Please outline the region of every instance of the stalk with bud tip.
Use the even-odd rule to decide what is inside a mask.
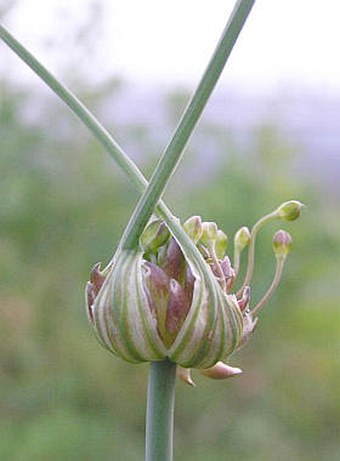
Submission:
[[[146,457],[147,461],[170,461],[172,457],[173,388],[176,366],[181,377],[192,386],[189,367],[199,368],[208,377],[220,379],[238,375],[242,370],[223,363],[231,353],[244,345],[255,328],[257,320],[254,316],[264,304],[263,299],[254,309],[250,309],[250,283],[253,271],[256,233],[264,223],[276,218],[294,220],[300,213],[301,203],[296,201],[286,202],[275,212],[263,218],[253,228],[249,236],[245,230],[235,241],[234,268],[227,254],[227,236],[210,222],[207,236],[201,228],[201,219],[194,216],[182,230],[167,208],[159,200],[170,177],[180,158],[186,143],[213,89],[255,0],[238,0],[230,20],[205,74],[158,166],[125,232],[119,248],[107,267],[102,271],[99,264],[93,268],[86,290],[88,318],[101,344],[114,354],[130,362],[152,361],[148,393]],[[124,152],[86,108],[64,87],[26,50],[0,25],[1,37],[58,95],[86,125],[114,158],[138,190],[143,191],[147,185],[146,180]],[[243,287],[235,294],[230,293],[238,273],[240,254],[249,243],[248,269]],[[288,238],[281,233],[273,240],[279,268],[272,285],[277,285],[287,251]],[[145,234],[144,229],[154,209],[161,219],[151,223]]]

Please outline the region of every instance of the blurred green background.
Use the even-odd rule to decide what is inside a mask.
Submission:
[[[0,460],[143,460],[145,397],[148,365],[131,366],[112,357],[98,345],[88,326],[84,310],[84,288],[91,266],[98,261],[108,262],[138,197],[109,158],[73,117],[52,97],[40,100],[34,92],[19,90],[3,80],[0,122],[1,156],[0,255],[1,274],[0,371]],[[261,315],[259,327],[248,346],[231,358],[230,363],[244,368],[243,376],[228,382],[211,381],[195,373],[196,390],[178,382],[177,393],[175,443],[176,458],[187,461],[250,460],[336,460],[340,449],[339,350],[340,319],[338,274],[340,251],[340,219],[336,195],[327,193],[311,181],[303,180],[294,168],[299,152],[274,123],[261,123],[249,130],[246,147],[240,149],[233,131],[203,117],[188,149],[187,155],[174,178],[166,195],[167,202],[182,219],[197,213],[207,220],[215,220],[230,236],[242,225],[252,225],[256,219],[289,198],[297,198],[308,205],[299,221],[283,226],[293,234],[294,243],[281,286]],[[187,98],[186,92],[175,91],[160,98],[164,139],[149,121],[116,123],[115,130],[122,145],[129,145],[143,171],[149,174]],[[258,299],[270,283],[275,261],[271,252],[271,235],[283,222],[266,227],[259,237],[253,299]],[[114,114],[115,98],[128,93],[128,86],[113,80],[94,96],[80,88],[83,99],[109,123],[100,105],[110,96]],[[28,115],[33,104],[42,106],[40,118],[34,119]],[[218,154],[211,163],[209,147],[212,139]]]
[[[5,461],[118,460],[136,461],[143,459],[145,402],[148,365],[131,366],[113,357],[98,345],[87,323],[84,307],[84,287],[93,263],[109,261],[138,197],[112,161],[73,116],[41,86],[27,87],[3,77],[0,82],[0,293],[0,459]],[[272,234],[281,226],[291,232],[294,242],[281,285],[262,313],[258,328],[248,346],[231,358],[230,363],[243,368],[244,374],[234,380],[217,382],[204,378],[194,371],[195,389],[178,382],[176,396],[175,459],[186,461],[268,461],[272,460],[333,461],[338,459],[340,451],[340,315],[339,272],[340,250],[339,177],[340,161],[336,160],[320,173],[325,166],[323,147],[329,140],[320,114],[320,130],[313,128],[306,134],[315,157],[292,131],[288,133],[278,114],[288,110],[287,98],[267,100],[267,117],[260,117],[256,111],[251,124],[246,98],[239,99],[244,111],[237,114],[238,101],[235,95],[224,95],[221,88],[197,128],[184,158],[166,193],[166,202],[182,220],[196,213],[215,222],[231,237],[241,225],[251,226],[257,219],[288,199],[296,198],[308,205],[302,217],[295,223],[273,223],[262,231],[258,240],[252,295],[255,304],[270,284],[275,264],[271,249]],[[83,101],[90,106],[147,175],[152,171],[188,99],[188,91],[182,88],[141,92],[124,81],[108,79],[95,88],[83,80],[70,67],[67,77]],[[314,108],[321,107],[317,98]],[[329,177],[338,178],[330,184]]]

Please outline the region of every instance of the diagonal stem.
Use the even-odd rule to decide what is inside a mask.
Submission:
[[[0,23],[0,37],[42,80],[71,110],[89,130],[110,155],[126,176],[138,192],[143,193],[148,183],[146,179],[138,168],[121,147],[85,105],[64,85],[41,63]],[[180,227],[170,211],[163,202],[160,201],[156,209],[157,214],[165,221],[171,231],[176,235],[176,229],[179,233],[178,240],[185,245],[185,241],[190,243],[188,237],[182,232]]]
[[[121,147],[84,104],[65,86],[41,63],[10,33],[0,23],[0,37],[44,82],[71,110],[89,130],[114,160],[138,192],[143,193],[148,183],[146,179],[138,168]],[[182,245],[191,247],[191,253],[196,253],[192,243],[170,211],[161,200],[156,207],[156,212],[166,223],[171,231]],[[200,258],[199,253],[195,256]]]
[[[35,72],[87,127],[115,161],[136,189],[142,193],[148,184],[146,179],[135,164],[90,111],[83,105],[75,95],[60,82],[13,36],[0,23],[0,36],[5,43]],[[181,245],[186,248],[187,254],[194,261],[201,263],[203,259],[193,243],[183,230],[173,215],[163,202],[159,201],[156,207],[156,212],[166,223],[172,233]],[[230,47],[228,57],[239,32],[243,25],[255,1],[256,0],[239,0],[236,5],[229,21],[230,35],[223,34],[221,43]],[[221,65],[221,55],[216,51],[218,59],[216,59],[217,67]],[[146,215],[150,213],[150,206],[142,219],[145,220]],[[184,127],[176,130],[180,135]],[[180,158],[176,158],[174,168],[175,168]],[[152,193],[154,196],[152,201],[156,202],[154,189]],[[161,196],[162,189],[155,192]],[[206,81],[213,83],[207,76]],[[196,113],[197,121],[200,114]],[[139,214],[135,212],[134,219]],[[132,236],[130,240],[137,238]],[[214,75],[217,81],[218,76]],[[173,145],[174,141],[169,146]]]
[[[115,161],[136,189],[142,193],[147,185],[147,181],[134,163],[97,119],[71,91],[54,77],[50,71],[41,63],[12,35],[8,32],[2,24],[0,24],[0,37],[44,82],[71,110],[83,123],[106,150]]]
[[[141,193],[145,190],[148,182],[135,164],[90,111],[89,111],[73,93],[60,82],[17,40],[0,24],[0,36],[4,41],[45,83],[71,110],[85,125],[118,165],[135,188]],[[160,218],[164,220],[172,233],[181,245],[187,249],[187,253],[193,261],[202,263],[202,259],[201,255],[191,240],[184,231],[178,221],[162,201],[159,201],[156,211]]]
[[[240,31],[253,5],[256,0],[238,0],[224,33],[205,74],[191,102],[163,156],[158,168],[153,176],[148,195],[143,198],[143,202],[140,201],[126,232],[127,246],[137,239],[149,218],[171,175],[179,161],[186,143],[207,101],[229,55]],[[147,181],[137,167],[124,151],[94,116],[78,99],[74,94],[63,85],[18,41],[0,24],[0,36],[3,40],[68,106],[88,128],[113,158],[138,191],[143,192],[147,185]],[[159,202],[156,211],[167,224],[180,243],[187,247],[194,259],[201,259],[195,250],[190,240],[185,234],[170,211],[163,202]],[[168,174],[164,176],[164,171],[168,170]],[[211,76],[208,68],[212,69]],[[162,182],[157,178],[161,176]],[[133,223],[137,220],[137,226]]]
[[[256,0],[239,0],[236,4],[219,42],[197,88],[190,101],[178,125],[172,138],[166,148],[152,176],[148,187],[137,205],[124,233],[121,243],[123,247],[129,248],[134,247],[138,244],[139,238],[164,191],[183,154],[184,149],[197,123],[220,76],[253,5]]]

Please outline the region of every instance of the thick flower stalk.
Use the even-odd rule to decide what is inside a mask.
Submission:
[[[268,300],[278,285],[285,260],[291,245],[291,236],[282,229],[274,234],[273,247],[277,262],[276,270],[273,281],[263,299],[251,309],[250,296],[250,284],[254,266],[255,242],[257,233],[264,224],[276,219],[294,220],[299,216],[302,206],[301,202],[291,201],[285,203],[273,212],[260,219],[251,230],[243,226],[236,234],[234,240],[234,257],[233,266],[227,252],[228,238],[213,222],[203,222],[199,216],[193,216],[182,225],[184,230],[196,246],[200,255],[194,262],[160,219],[153,219],[142,235],[138,247],[133,249],[118,249],[109,265],[101,272],[99,263],[94,266],[87,287],[87,306],[90,322],[101,344],[115,355],[131,363],[162,361],[167,359],[179,365],[177,373],[179,377],[191,384],[190,368],[198,368],[207,376],[218,380],[239,374],[241,370],[225,363],[231,354],[245,344],[256,325],[258,312]],[[243,284],[235,294],[233,289],[236,283],[241,253],[249,246],[247,273]]]

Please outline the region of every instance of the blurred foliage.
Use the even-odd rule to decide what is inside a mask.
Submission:
[[[108,261],[138,197],[99,146],[69,113],[51,100],[42,101],[3,82],[1,88],[0,127],[1,150],[0,157],[0,268],[1,272],[0,377],[0,459],[13,461],[143,459],[145,397],[148,365],[130,366],[111,356],[98,345],[87,324],[84,308],[84,288],[91,266],[99,260]],[[256,219],[289,198],[296,198],[309,205],[301,219],[283,226],[293,234],[294,244],[280,288],[262,314],[259,326],[249,345],[230,360],[244,369],[243,376],[228,382],[212,382],[195,373],[196,390],[178,382],[175,437],[175,458],[184,461],[257,460],[336,460],[340,451],[340,364],[340,321],[338,279],[340,252],[340,215],[335,206],[324,203],[322,192],[302,182],[294,170],[297,149],[280,135],[280,126],[261,124],[249,133],[246,149],[228,127],[203,118],[188,148],[187,156],[174,177],[166,196],[167,202],[182,219],[199,213],[207,220],[215,220],[231,237],[240,225],[252,226]],[[150,172],[176,122],[176,116],[188,98],[185,92],[175,92],[163,100],[162,119],[156,127],[142,120],[115,124],[122,146],[128,146],[144,171]],[[271,250],[271,235],[283,222],[267,227],[259,236],[253,298],[257,300],[269,285],[274,269],[274,259]],[[111,127],[114,116],[116,93],[124,97],[124,86],[112,84],[94,96],[83,91],[83,96]],[[105,103],[109,92],[112,103],[110,112]]]

